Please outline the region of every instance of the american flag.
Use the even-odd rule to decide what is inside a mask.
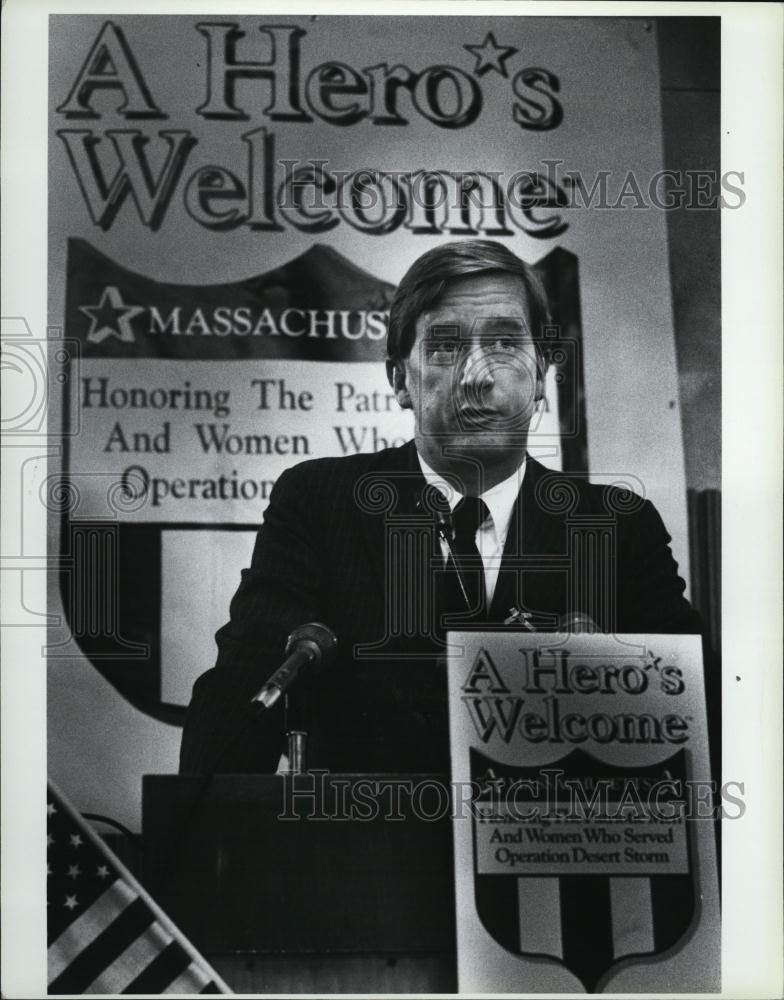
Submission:
[[[100,993],[105,994],[215,994],[232,992],[126,869],[50,782],[47,799],[48,994]]]

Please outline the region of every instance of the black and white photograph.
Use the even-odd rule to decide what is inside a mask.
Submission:
[[[781,6],[776,4],[356,4],[349,6],[19,4],[4,7],[3,86],[3,992],[7,995],[654,995],[779,996],[782,985],[781,812]]]

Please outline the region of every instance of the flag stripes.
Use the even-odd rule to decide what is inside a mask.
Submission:
[[[154,923],[146,934],[141,935],[125,949],[108,969],[104,970],[89,986],[85,992],[97,993],[106,992],[122,992],[138,973],[139,968],[144,968],[172,938],[161,928]]]
[[[177,942],[171,941],[156,957],[122,992],[126,994],[158,994],[164,992],[175,979],[179,977],[190,964],[190,958]]]
[[[49,992],[57,994],[83,993],[90,984],[144,931],[149,927],[151,919],[150,911],[142,899],[138,898],[77,954],[64,971],[49,983]]]
[[[692,881],[690,875],[674,875],[652,880],[651,887],[651,901],[656,952],[665,951],[674,945],[685,932],[695,915],[695,904]]]
[[[475,877],[475,899],[477,914],[488,932],[503,947],[513,952],[518,950],[521,937],[518,902],[517,879],[494,875]]]
[[[488,931],[503,947],[520,954],[541,954],[559,958],[592,992],[601,978],[615,962],[629,955],[656,954],[670,947],[682,934],[693,910],[689,876],[636,877],[576,876],[541,877],[527,876],[512,878],[490,875],[475,878],[476,911]]]
[[[113,885],[88,909],[71,923],[49,947],[48,968],[50,982],[58,977],[79,954],[82,949],[100,934],[101,930],[116,918],[118,914],[136,898],[129,888],[120,881]],[[51,934],[52,924],[51,909],[58,901],[50,885],[49,900],[50,915],[49,920],[49,929]]]
[[[610,879],[610,890],[614,953],[616,959],[631,954],[652,953],[654,949],[654,934],[651,898],[651,883],[650,878],[620,877]]]
[[[47,810],[48,933],[49,944],[48,993],[57,995],[91,993],[113,994],[210,993],[231,993],[223,982],[128,871],[50,783]]]
[[[163,992],[169,994],[180,994],[189,992],[195,992],[201,994],[216,994],[220,992],[213,981],[208,979],[206,975],[195,965],[191,963],[186,970],[169,984]]]
[[[517,881],[520,943],[519,952],[538,953],[563,957],[561,937],[560,906],[560,881],[556,878],[519,877]]]
[[[612,965],[614,960],[613,947],[611,906],[609,877],[596,875],[561,876],[561,930],[564,964],[579,977],[589,992],[593,992],[598,980]]]

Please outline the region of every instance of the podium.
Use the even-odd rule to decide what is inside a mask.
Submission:
[[[146,776],[143,781],[143,882],[162,907],[236,992],[285,993],[456,992],[454,880],[449,785],[446,778],[430,775],[338,775],[314,771],[291,778],[258,775]]]

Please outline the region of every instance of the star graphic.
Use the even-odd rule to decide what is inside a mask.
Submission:
[[[492,32],[487,32],[482,45],[464,45],[463,47],[473,54],[476,60],[473,70],[475,75],[481,76],[493,69],[505,78],[509,77],[505,66],[505,61],[519,50],[513,47],[503,46],[498,45]]]
[[[105,865],[99,865],[97,868],[97,876],[103,879],[109,877],[109,868]]]
[[[115,336],[122,342],[133,343],[135,339],[130,320],[144,311],[144,307],[127,305],[123,301],[120,292],[116,286],[106,286],[97,305],[79,306],[80,311],[91,319],[91,325],[86,339],[93,343],[99,343],[110,336]]]
[[[70,878],[74,879],[78,878],[81,873],[80,869],[78,865],[69,866],[67,874]]]
[[[47,834],[47,847],[48,847],[55,843],[55,839],[51,834]]]
[[[495,776],[488,773],[481,782],[480,787],[482,793],[491,793],[494,798],[497,796],[500,797],[504,790],[505,783],[504,778]]]
[[[67,895],[64,905],[70,910],[73,910],[78,904],[77,897],[74,895]]]
[[[47,803],[47,816],[53,816],[57,811],[54,803]]]
[[[75,847],[79,847],[83,842],[81,836],[78,834],[71,834],[70,837],[70,842],[71,846]]]
[[[644,666],[645,670],[653,669],[658,671],[662,659],[660,656],[656,656],[652,650],[648,649],[646,652],[647,660]]]

